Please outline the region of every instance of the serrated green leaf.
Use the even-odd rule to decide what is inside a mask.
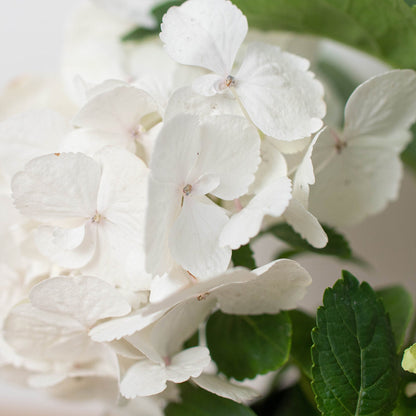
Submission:
[[[395,342],[397,349],[397,353],[401,350],[404,340],[407,328],[413,315],[414,310],[412,296],[401,286],[392,286],[375,291],[383,303],[386,312],[389,315],[393,333],[395,338]]]
[[[328,243],[323,249],[317,249],[311,245],[305,240],[288,224],[284,223],[280,223],[272,226],[261,233],[261,235],[270,234],[283,241],[292,247],[291,251],[285,250],[285,256],[288,252],[293,255],[308,252],[318,253],[318,254],[335,256],[342,259],[353,259],[351,249],[345,237],[334,229],[326,225],[322,225],[328,236]],[[283,254],[281,253],[279,257]]]
[[[312,351],[313,366],[312,370],[313,378],[312,387],[315,393],[318,407],[324,416],[359,416],[364,415],[387,416],[392,413],[398,395],[399,373],[399,360],[395,353],[394,337],[389,320],[382,303],[369,285],[365,282],[360,285],[353,275],[344,271],[343,278],[337,281],[334,286],[325,291],[323,305],[317,311],[317,326],[312,333],[313,344]]]
[[[237,250],[233,250],[232,255],[232,261],[235,267],[240,266],[248,268],[252,270],[256,268],[256,264],[254,259],[254,255],[252,250],[249,244],[242,246]]]
[[[250,26],[265,30],[286,30],[301,33],[307,33],[330,38],[374,55],[397,67],[406,68],[416,68],[416,16],[408,6],[401,0],[257,0],[234,0],[233,3],[237,5],[243,12],[247,16]]]
[[[416,124],[414,124],[411,129],[413,136],[412,140],[411,141],[403,152],[402,151],[401,157],[402,161],[410,168],[413,170],[413,173],[416,173]]]
[[[227,399],[218,396],[196,387],[188,383],[181,385],[181,403],[170,403],[165,410],[165,415],[168,416],[250,416],[256,416],[256,414],[249,408],[243,405]]]
[[[245,316],[225,314],[219,311],[209,317],[206,327],[207,344],[213,360],[217,365],[219,371],[227,376],[240,380],[247,378],[253,378],[259,374],[263,374],[278,369],[286,363],[289,357],[291,342],[292,329],[289,317],[285,311],[275,315],[267,315]]]
[[[311,332],[315,325],[315,318],[299,310],[292,310],[288,312],[292,323],[292,342],[290,356],[294,362],[310,380],[312,377],[312,360],[310,351],[312,344]]]

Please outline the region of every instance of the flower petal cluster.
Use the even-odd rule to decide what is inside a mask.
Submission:
[[[202,67],[213,73],[194,80],[193,89],[202,94],[208,96],[223,92],[230,89],[250,119],[263,133],[278,139],[290,141],[306,137],[315,132],[323,125],[321,119],[325,114],[325,105],[323,101],[323,87],[308,70],[309,64],[307,60],[283,51],[272,45],[255,43],[248,46],[245,57],[238,71],[234,73],[234,64],[238,51],[246,36],[248,28],[247,20],[240,10],[229,1],[219,0],[208,2],[201,0],[189,0],[179,7],[172,7],[164,17],[160,36],[169,55],[176,61],[183,64]]]
[[[148,39],[136,45],[122,43],[120,39],[141,17],[141,11],[157,1],[139,2],[95,0],[96,4],[124,15],[129,21],[122,21],[93,6],[85,7],[69,31],[62,88],[71,78],[71,106],[51,105],[61,114],[47,110],[23,113],[0,122],[0,237],[9,244],[0,247],[1,296],[0,323],[0,370],[14,371],[25,384],[68,397],[108,398],[116,415],[162,415],[165,404],[178,398],[177,384],[189,381],[211,392],[236,401],[249,401],[258,394],[248,387],[217,374],[204,339],[204,323],[214,311],[240,315],[274,314],[299,306],[312,279],[307,271],[294,260],[282,259],[266,262],[251,270],[240,266],[233,253],[267,231],[266,225],[285,221],[315,248],[323,248],[329,240],[319,221],[340,225],[354,223],[378,211],[397,195],[401,170],[399,154],[410,139],[409,128],[416,118],[416,72],[398,69],[372,78],[357,88],[347,103],[343,133],[328,126],[321,129],[325,112],[323,86],[309,70],[309,60],[262,42],[245,44],[249,25],[243,13],[228,0],[188,0],[178,7],[171,7],[164,17],[160,39]],[[198,345],[187,347],[187,342],[197,331],[201,334]],[[130,402],[122,410],[113,408],[119,396]],[[27,110],[26,93],[12,107]]]

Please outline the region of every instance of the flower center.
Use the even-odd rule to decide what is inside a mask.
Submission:
[[[96,213],[91,219],[92,223],[98,223],[100,222],[102,217],[101,218],[101,213],[100,215],[97,211]]]
[[[236,82],[235,78],[231,75],[228,75],[226,79],[225,78],[225,83],[226,87],[235,86]]]
[[[191,184],[187,184],[183,189],[183,193],[187,196],[189,196],[192,191],[192,186]]]
[[[130,132],[134,140],[138,140],[142,135],[145,131],[145,130],[141,124],[140,123],[137,127],[133,128]]]

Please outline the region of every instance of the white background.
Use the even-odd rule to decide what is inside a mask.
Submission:
[[[399,202],[390,205],[383,213],[368,220],[363,224],[345,231],[354,249],[374,267],[365,271],[347,263],[341,264],[331,259],[315,256],[305,258],[299,261],[311,272],[314,282],[303,304],[308,307],[316,307],[320,302],[324,288],[340,277],[341,266],[355,273],[360,280],[368,279],[375,287],[394,282],[402,282],[414,295],[416,291],[416,228],[415,224],[416,204],[416,187],[415,178],[410,174],[406,174]],[[11,1],[1,0],[0,5],[0,88],[13,78],[19,75],[28,73],[53,74],[59,71],[61,42],[66,19],[75,8],[86,0],[15,0]],[[83,411],[78,408],[59,408],[51,402],[32,393],[21,393],[0,383],[0,416],[66,415],[91,416],[98,414],[90,408]]]

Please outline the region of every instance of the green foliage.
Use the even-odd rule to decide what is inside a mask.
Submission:
[[[248,244],[244,246],[241,246],[238,250],[233,250],[232,255],[232,261],[235,267],[240,266],[248,268],[252,270],[256,268],[256,264],[254,258],[253,252],[249,244]]]
[[[142,41],[148,37],[158,35],[160,32],[160,25],[162,21],[163,16],[171,6],[178,6],[184,2],[184,0],[171,0],[157,6],[153,8],[151,12],[157,24],[154,28],[149,28],[137,27],[132,30],[124,35],[121,39],[123,42],[130,41]]]
[[[386,416],[391,414],[397,398],[399,381],[398,376],[399,363],[395,348],[394,337],[389,320],[382,303],[369,285],[365,282],[360,285],[354,276],[344,270],[343,278],[337,281],[333,288],[326,289],[322,306],[317,311],[317,326],[312,333],[313,345],[312,350],[313,366],[312,370],[313,378],[312,387],[315,393],[318,407],[324,416],[370,415],[375,416]]]
[[[256,416],[254,412],[247,407],[235,402],[218,396],[196,387],[188,383],[181,385],[181,403],[170,403],[165,410],[165,415],[168,416],[250,416]]]
[[[307,33],[330,38],[374,55],[397,67],[416,68],[416,15],[402,0],[261,0],[234,0],[233,2],[245,13],[251,26],[266,30],[286,30],[301,33]]]
[[[148,37],[154,36],[158,34],[160,32],[159,28],[151,29],[141,27],[137,27],[123,36],[121,40],[124,42],[131,41],[137,41],[146,39]]]
[[[251,316],[229,315],[219,311],[211,315],[207,323],[206,332],[207,344],[213,360],[217,365],[219,371],[227,376],[240,380],[247,378],[253,378],[259,374],[264,374],[270,371],[278,369],[286,363],[289,357],[291,342],[292,329],[289,317],[285,311],[275,315],[263,315]]]
[[[346,44],[376,56],[394,66],[404,68],[416,68],[416,15],[408,5],[402,0],[255,0],[232,0],[247,16],[250,26],[265,30],[286,30],[301,33],[306,33],[326,37]],[[155,8],[152,12],[159,24],[163,15],[171,5],[180,5],[184,0],[169,1]],[[130,33],[124,37],[133,40],[142,40],[140,36],[135,39]],[[414,4],[414,0],[406,0],[410,5]]]
[[[344,236],[329,226],[323,225],[323,228],[328,236],[328,243],[323,249],[317,249],[311,245],[305,240],[288,224],[284,223],[280,223],[272,226],[260,234],[263,235],[269,233],[291,246],[291,250],[286,251],[278,255],[278,258],[283,257],[291,257],[298,254],[306,252],[311,252],[324,255],[329,255],[344,259],[352,260],[353,258],[350,246]]]
[[[319,412],[310,404],[299,385],[296,385],[288,389],[281,391],[275,391],[263,400],[251,406],[258,416],[319,416]]]
[[[412,296],[401,286],[390,286],[377,291],[376,293],[383,303],[385,309],[390,318],[392,329],[394,335],[397,352],[399,352],[403,346],[403,344],[407,328],[413,315],[413,303]]]
[[[402,160],[407,166],[413,170],[413,173],[416,173],[416,124],[414,124],[411,129],[413,136],[412,140],[411,141],[401,155]]]
[[[310,351],[312,344],[311,332],[315,325],[315,319],[311,316],[299,310],[293,310],[288,312],[292,323],[292,343],[290,356],[292,360],[302,371],[309,379],[312,378],[312,374],[311,370],[312,366],[311,353]]]

